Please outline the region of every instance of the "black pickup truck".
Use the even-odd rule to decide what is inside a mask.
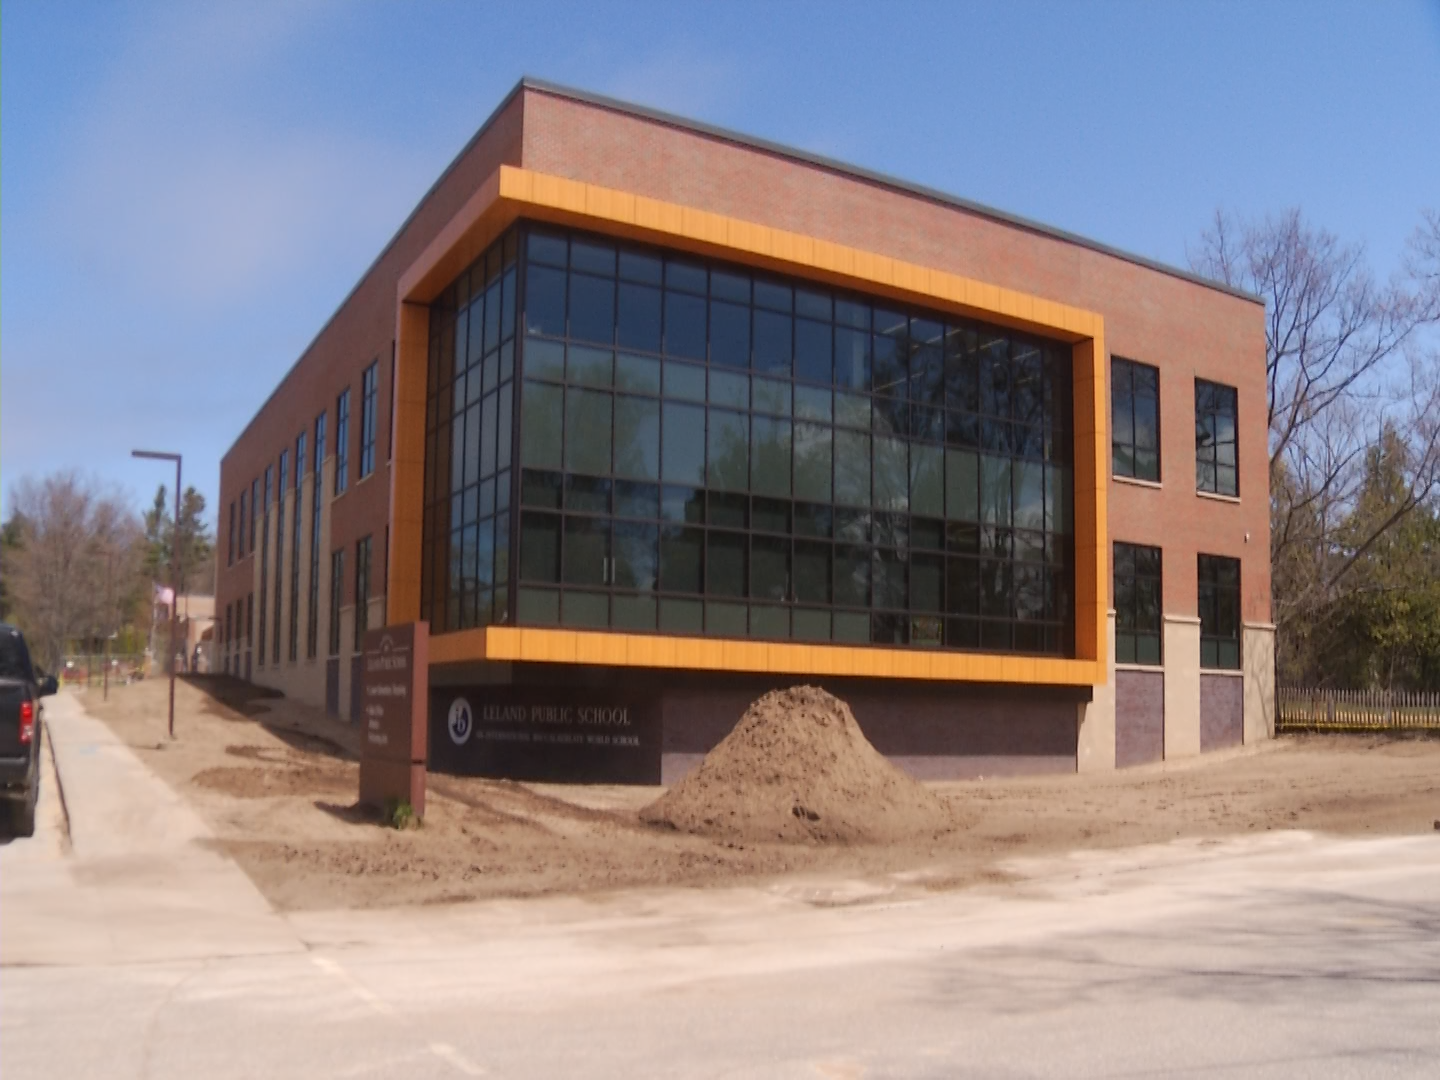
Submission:
[[[0,622],[0,794],[8,805],[14,835],[29,837],[33,834],[40,779],[41,713],[40,698],[56,693],[56,679],[42,675],[33,667],[27,646],[20,630]]]

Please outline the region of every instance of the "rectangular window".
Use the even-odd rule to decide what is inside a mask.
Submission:
[[[306,654],[307,659],[314,659],[318,652],[318,635],[320,586],[319,567],[322,517],[322,481],[326,434],[326,413],[322,412],[316,417],[314,431],[314,457],[312,475],[312,503],[309,602]]]
[[[270,520],[270,508],[274,491],[274,481],[273,466],[267,466],[264,472],[263,513],[260,542],[260,555],[261,559],[258,622],[258,637],[259,645],[256,655],[256,661],[259,666],[264,666],[267,640],[266,634],[268,585]]]
[[[1112,397],[1112,466],[1114,476],[1160,482],[1160,425],[1158,392],[1159,372],[1157,368],[1116,357],[1112,359],[1111,385]]]
[[[336,458],[334,486],[337,497],[348,489],[348,432],[350,391],[348,387],[337,398],[336,410],[337,414],[335,454]]]
[[[252,482],[250,496],[250,520],[247,549],[253,554],[256,549],[256,536],[258,521],[261,515],[259,479],[257,476]]]
[[[1116,611],[1116,662],[1121,663],[1160,665],[1162,661],[1162,553],[1160,548],[1116,542],[1114,546],[1114,599]]]
[[[341,637],[341,608],[343,600],[344,560],[344,550],[340,549],[332,552],[330,590],[330,613],[328,643],[328,656],[338,656],[340,651]]]
[[[364,637],[368,627],[368,606],[370,594],[372,539],[369,535],[357,542],[356,550],[354,621],[354,651],[358,653],[362,650]]]
[[[302,539],[302,505],[303,483],[305,473],[307,438],[306,432],[302,431],[296,438],[294,481],[295,496],[292,511],[293,517],[292,526],[289,623],[287,652],[288,660],[293,663],[298,660],[299,644],[299,597]]]
[[[288,448],[280,452],[279,459],[278,487],[276,491],[275,565],[274,614],[272,658],[275,664],[279,664],[281,659],[284,579],[285,519],[285,498],[288,479],[289,453]]]
[[[1240,563],[1238,559],[1200,554],[1198,558],[1198,604],[1200,619],[1201,669],[1240,670],[1240,632],[1241,628],[1240,601]]]
[[[375,467],[376,433],[376,418],[378,387],[378,359],[365,369],[362,376],[361,450],[360,455],[360,475],[362,479],[370,475]]]
[[[1238,497],[1237,410],[1237,393],[1234,388],[1197,379],[1195,383],[1196,433],[1196,491]]]
[[[254,613],[254,593],[247,594],[245,610],[245,642],[247,650],[253,646]]]
[[[238,557],[243,558],[246,550],[247,526],[247,491],[241,490],[239,498]]]
[[[237,535],[236,508],[235,502],[232,500],[229,506],[229,518],[227,558],[227,565],[233,565],[235,560],[236,539]]]

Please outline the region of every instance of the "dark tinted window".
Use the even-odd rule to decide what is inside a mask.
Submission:
[[[1162,557],[1160,548],[1116,542],[1114,546],[1114,597],[1116,612],[1116,662],[1159,665],[1162,661]]]
[[[1196,486],[1198,491],[1238,497],[1237,416],[1237,391],[1233,388],[1197,379],[1195,385],[1196,425]]]
[[[1240,563],[1238,559],[1200,554],[1198,558],[1198,605],[1201,624],[1201,668],[1238,670],[1240,666]]]
[[[1156,482],[1160,481],[1158,369],[1116,357],[1112,362],[1112,446],[1114,475]]]

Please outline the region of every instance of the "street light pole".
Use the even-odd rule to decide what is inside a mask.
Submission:
[[[178,601],[180,593],[181,556],[180,513],[181,475],[181,454],[140,450],[132,450],[132,457],[143,459],[174,461],[176,469],[175,510],[173,522],[171,567],[172,589],[170,612],[169,663],[170,667],[168,728],[170,740],[175,738],[175,710],[176,654],[178,615]]]

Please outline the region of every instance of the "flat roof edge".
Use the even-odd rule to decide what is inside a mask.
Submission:
[[[499,117],[524,90],[532,90],[631,115],[794,160],[948,206],[1081,247],[1253,303],[1265,304],[1261,296],[1061,229],[932,188],[790,146],[611,97],[525,75],[510,90],[430,186],[303,349],[222,456],[222,464],[231,455],[382,260],[390,252],[423,207]]]
[[[650,120],[795,160],[985,217],[1041,235],[1060,240],[1244,300],[1263,305],[1265,300],[1258,295],[1174,266],[1108,245],[1102,242],[930,187],[776,142],[602,95],[526,76],[520,82],[523,87]]]

